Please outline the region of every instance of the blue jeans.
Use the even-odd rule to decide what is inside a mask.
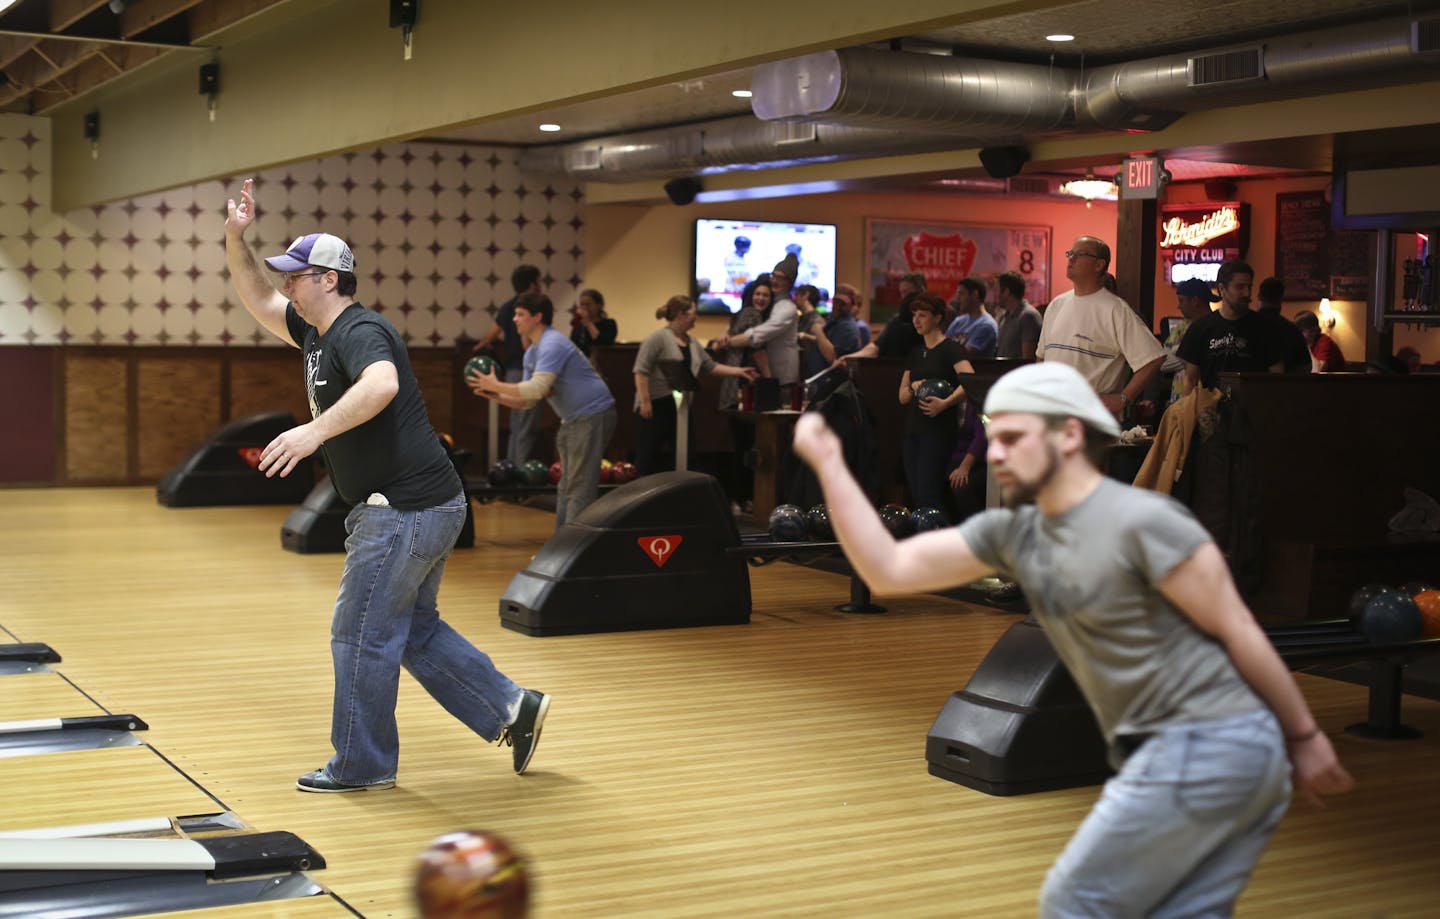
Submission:
[[[511,409],[509,419],[509,438],[506,454],[507,458],[518,465],[532,458],[541,413],[541,409],[538,404],[534,409]],[[519,383],[524,379],[524,367],[517,366],[505,369],[504,382]]]
[[[1290,764],[1278,724],[1268,708],[1236,716],[1172,726],[1150,737],[1126,760],[1119,773],[1106,783],[1103,794],[1048,874],[1041,895],[1041,916],[1050,919],[1061,917],[1228,917],[1290,801]]]
[[[442,505],[418,511],[403,511],[387,506],[359,504],[348,515],[345,565],[332,623],[331,643],[335,680],[331,739],[336,753],[325,768],[332,779],[345,784],[367,785],[395,778],[400,747],[395,715],[400,667],[404,668],[451,714],[484,739],[494,741],[517,711],[522,689],[493,666],[491,660],[440,618],[436,604],[445,563],[464,522],[467,501],[463,494]]]
[[[562,478],[557,486],[556,511],[556,531],[568,521],[572,521],[598,497],[600,461],[618,422],[614,406],[600,412],[562,421],[556,436],[556,447],[563,470]]]

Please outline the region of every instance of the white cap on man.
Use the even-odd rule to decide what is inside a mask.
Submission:
[[[1020,367],[1002,375],[990,389],[985,399],[984,410],[987,415],[1015,412],[1076,418],[1089,427],[1115,438],[1121,433],[1118,422],[1083,376],[1071,366],[1050,361]]]
[[[264,261],[275,271],[284,273],[299,271],[308,267],[350,272],[354,271],[354,256],[348,245],[340,238],[330,234],[316,233],[297,238],[283,255],[268,258]]]

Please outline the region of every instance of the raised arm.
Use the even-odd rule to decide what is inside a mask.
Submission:
[[[877,596],[920,593],[971,583],[993,570],[972,553],[965,539],[955,527],[923,533],[897,542],[881,521],[845,464],[840,441],[818,413],[808,411],[797,421],[794,442],[796,452],[812,467],[821,485],[833,527],[850,564]]]
[[[245,307],[259,323],[277,337],[295,347],[300,347],[291,337],[285,321],[287,300],[272,284],[244,237],[256,214],[252,178],[243,181],[239,202],[232,198],[227,201],[228,214],[225,226],[225,236],[227,260],[232,283]]]

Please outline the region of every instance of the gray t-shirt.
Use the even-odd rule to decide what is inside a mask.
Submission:
[[[666,326],[650,334],[641,344],[631,372],[649,376],[649,394],[652,401],[669,396],[675,391],[664,372],[659,366],[659,361],[681,361],[688,360],[691,371],[696,377],[713,371],[715,362],[693,337],[688,337],[688,346],[683,352],[672,331]]]
[[[1078,505],[1055,517],[1046,517],[1033,505],[1014,510],[991,510],[967,519],[959,528],[975,555],[1021,585],[1037,618],[1091,706],[1107,740],[1153,733],[1171,724],[1218,718],[1262,708],[1264,704],[1238,673],[1221,644],[1203,633],[1159,592],[1158,585],[1211,538],[1190,512],[1172,498],[1105,479]]]

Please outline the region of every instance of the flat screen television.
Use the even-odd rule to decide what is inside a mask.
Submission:
[[[835,285],[836,266],[836,225],[699,218],[695,223],[692,257],[700,314],[732,314],[739,311],[744,286],[760,274],[767,273],[792,250],[800,261],[796,284],[811,284],[820,289],[826,306]]]

